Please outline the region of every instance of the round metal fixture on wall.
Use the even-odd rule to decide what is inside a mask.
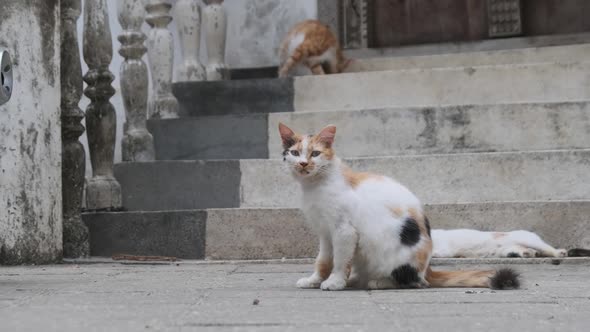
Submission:
[[[9,101],[13,90],[13,81],[12,64],[9,53],[6,51],[0,50],[0,105],[2,105]]]

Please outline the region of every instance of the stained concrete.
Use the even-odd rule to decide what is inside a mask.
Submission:
[[[349,110],[394,107],[428,107],[479,104],[495,104],[549,102],[569,102],[590,100],[590,91],[586,88],[590,83],[590,61],[569,62],[564,58],[561,62],[533,64],[516,64],[492,66],[435,68],[353,73],[337,75],[326,75],[322,77],[310,76],[296,77],[294,87],[295,91],[294,104],[295,111],[340,110]]]
[[[181,116],[202,116],[236,114],[287,112],[293,111],[293,99],[294,95],[293,84],[293,78],[279,78],[275,79],[236,80],[222,81],[182,82],[173,83],[173,92],[179,102]]]
[[[392,177],[408,187],[425,203],[455,203],[501,201],[585,200],[590,198],[590,150],[563,150],[555,151],[489,153],[440,154],[349,159],[345,161],[356,171],[367,171]],[[298,207],[301,195],[300,187],[287,171],[282,160],[241,160],[241,207]]]
[[[169,256],[187,259],[201,259],[205,257],[205,234],[207,213],[203,211],[168,211],[170,212],[114,213],[98,213],[84,214],[83,219],[90,232],[90,254],[94,256],[109,257],[115,254]]]
[[[206,258],[211,259],[258,259],[290,257],[313,257],[317,246],[315,238],[311,234],[308,228],[301,218],[300,210],[286,209],[226,209],[220,210],[208,209],[206,247]]]
[[[181,119],[151,120],[147,124],[155,139],[158,160],[232,159],[250,159],[279,158],[282,152],[282,145],[278,132],[278,123],[282,122],[301,133],[317,133],[327,124],[337,125],[338,130],[335,147],[341,157],[359,157],[441,153],[527,151],[590,148],[590,104],[586,102],[576,103],[556,103],[489,105],[477,105],[417,108],[392,108],[365,110],[322,112],[295,112],[260,114],[243,114],[220,116],[190,117]],[[372,128],[369,132],[358,128]]]
[[[318,133],[325,125],[332,124],[338,128],[334,147],[341,157],[368,157],[412,154],[519,151],[590,148],[590,104],[586,102],[574,103],[474,105],[460,106],[415,108],[392,108],[348,111],[279,113],[269,114],[268,137],[268,148],[270,152],[270,158],[279,158],[283,150],[278,130],[278,123],[282,122],[301,133]]]
[[[535,232],[552,245],[562,248],[590,247],[590,234],[586,231],[590,226],[590,201],[580,201],[578,202],[501,202],[458,204],[438,204],[428,205],[424,208],[433,228],[445,229],[468,228],[489,231],[506,231],[523,229]],[[302,212],[297,209],[241,209],[219,210],[212,209],[208,213],[216,217],[208,219],[207,230],[207,257],[214,259],[268,259],[316,257],[317,252],[317,237],[307,228]]]
[[[367,171],[392,177],[408,187],[425,203],[453,203],[505,201],[584,200],[590,198],[590,149],[523,152],[442,154],[346,159],[345,162],[357,171]],[[219,161],[166,161],[118,164],[115,168],[115,174],[123,189],[124,208],[135,211],[151,211],[185,209],[251,207],[298,207],[301,196],[300,186],[291,176],[282,160],[243,159]]]
[[[213,260],[247,260],[315,257],[317,253],[317,238],[306,225],[303,215],[299,209],[282,208],[234,209],[216,209],[151,212],[101,213],[84,215],[84,219],[91,231],[91,247],[93,256],[109,257],[113,254],[124,253],[143,255],[164,255],[182,258],[205,258]],[[552,245],[566,249],[590,247],[590,234],[586,231],[590,226],[590,201],[563,202],[546,201],[542,202],[501,202],[454,204],[431,204],[424,207],[433,228],[447,229],[466,228],[490,231],[507,231],[523,229],[535,232]]]
[[[588,307],[590,301],[590,263],[551,265],[526,264],[512,266],[522,274],[523,286],[521,290],[505,291],[492,291],[484,289],[441,289],[325,292],[318,290],[301,290],[294,287],[296,280],[309,274],[313,267],[309,264],[197,264],[190,261],[163,265],[124,265],[113,263],[105,264],[7,268],[0,271],[0,317],[3,329],[9,331],[178,331],[340,331],[344,330],[367,331],[432,331],[434,327],[442,331],[584,331],[589,326]],[[462,266],[449,265],[435,267],[441,269],[493,268],[503,265],[490,265],[484,261],[477,265]]]
[[[156,162],[136,163],[123,163],[115,166],[115,176],[122,186],[123,206],[126,210],[137,211],[152,211],[235,207],[239,206],[240,198],[240,181],[241,175],[239,161],[189,161],[175,162],[160,161]]]
[[[33,0],[24,2],[19,0],[3,0],[0,11],[0,47],[10,52],[13,63],[13,91],[11,100],[0,108],[0,264],[43,263],[53,262],[60,259],[62,254],[61,142],[60,131],[60,46],[59,1],[51,0]]]
[[[580,40],[581,44],[567,45],[556,45],[536,47],[524,47],[520,49],[501,50],[495,49],[488,51],[454,53],[448,54],[400,56],[380,56],[356,59],[347,69],[347,71],[372,71],[395,70],[422,68],[434,68],[457,67],[501,65],[514,64],[552,63],[561,60],[567,60],[568,62],[579,61],[586,61],[590,60],[590,43],[586,40]],[[359,53],[364,51],[358,50]]]
[[[215,116],[206,117],[158,120],[148,120],[148,130],[153,133],[157,160],[182,160],[268,158],[268,147],[267,126],[268,118],[267,114],[236,114],[238,115]]]

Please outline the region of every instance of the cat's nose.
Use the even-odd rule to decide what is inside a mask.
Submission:
[[[300,166],[304,167],[308,166],[308,163],[306,162],[300,162],[300,164],[299,162]]]

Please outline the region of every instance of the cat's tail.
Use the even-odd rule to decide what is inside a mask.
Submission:
[[[567,256],[570,257],[590,257],[590,250],[588,249],[579,248],[576,248],[568,250]]]
[[[456,271],[433,271],[432,269],[428,268],[426,275],[426,279],[429,283],[431,287],[439,288],[452,287],[472,287],[498,289],[515,289],[519,288],[520,284],[519,274],[512,269],[508,268],[504,268],[496,270]]]

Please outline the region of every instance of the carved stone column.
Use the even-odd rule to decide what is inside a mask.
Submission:
[[[182,65],[177,68],[176,81],[202,81],[206,79],[205,69],[199,60],[200,49],[201,19],[201,11],[198,0],[180,0],[176,3],[175,10],[175,18],[181,43],[180,47],[182,53],[183,61]]]
[[[342,16],[342,44],[344,48],[368,48],[368,0],[344,0],[342,3],[342,8],[341,12]]]
[[[85,129],[80,122],[84,118],[84,114],[78,105],[82,95],[83,86],[81,65],[76,23],[81,13],[81,0],[62,0],[60,4],[61,16],[61,112],[62,132],[62,187],[63,221],[63,255],[67,258],[76,258],[89,256],[89,237],[88,230],[81,218],[81,207],[84,185],[85,163],[85,151],[79,140]]]
[[[208,59],[208,64],[206,68],[207,76],[207,80],[218,80],[229,79],[229,71],[225,63],[226,29],[227,31],[227,16],[223,4],[223,0],[204,0],[206,6],[203,11],[203,23],[205,28]]]
[[[90,210],[112,210],[121,208],[121,189],[113,174],[114,153],[116,133],[116,115],[115,110],[109,99],[114,95],[115,91],[111,84],[114,79],[113,75],[109,70],[113,51],[107,4],[107,0],[87,0],[84,7],[84,28],[83,49],[84,59],[88,66],[89,70],[84,77],[87,86],[84,92],[91,102],[86,111],[87,134],[93,175],[88,181],[86,195],[86,208]]]
[[[169,13],[172,6],[169,1],[157,0],[144,0],[147,13],[146,21],[152,28],[148,35],[148,56],[151,72],[153,87],[153,96],[151,108],[151,118],[174,118],[178,117],[178,103],[172,92],[171,88],[173,71],[174,51],[173,35],[167,28],[168,24],[173,20]]]
[[[147,50],[143,43],[147,38],[141,30],[145,15],[145,11],[142,0],[118,0],[118,18],[121,25],[124,30],[118,39],[121,43],[121,48],[119,52],[125,59],[120,71],[121,93],[123,99],[126,115],[125,132],[122,142],[122,161],[153,161],[155,157],[153,137],[146,129],[148,93],[148,74],[147,67],[142,58]]]

